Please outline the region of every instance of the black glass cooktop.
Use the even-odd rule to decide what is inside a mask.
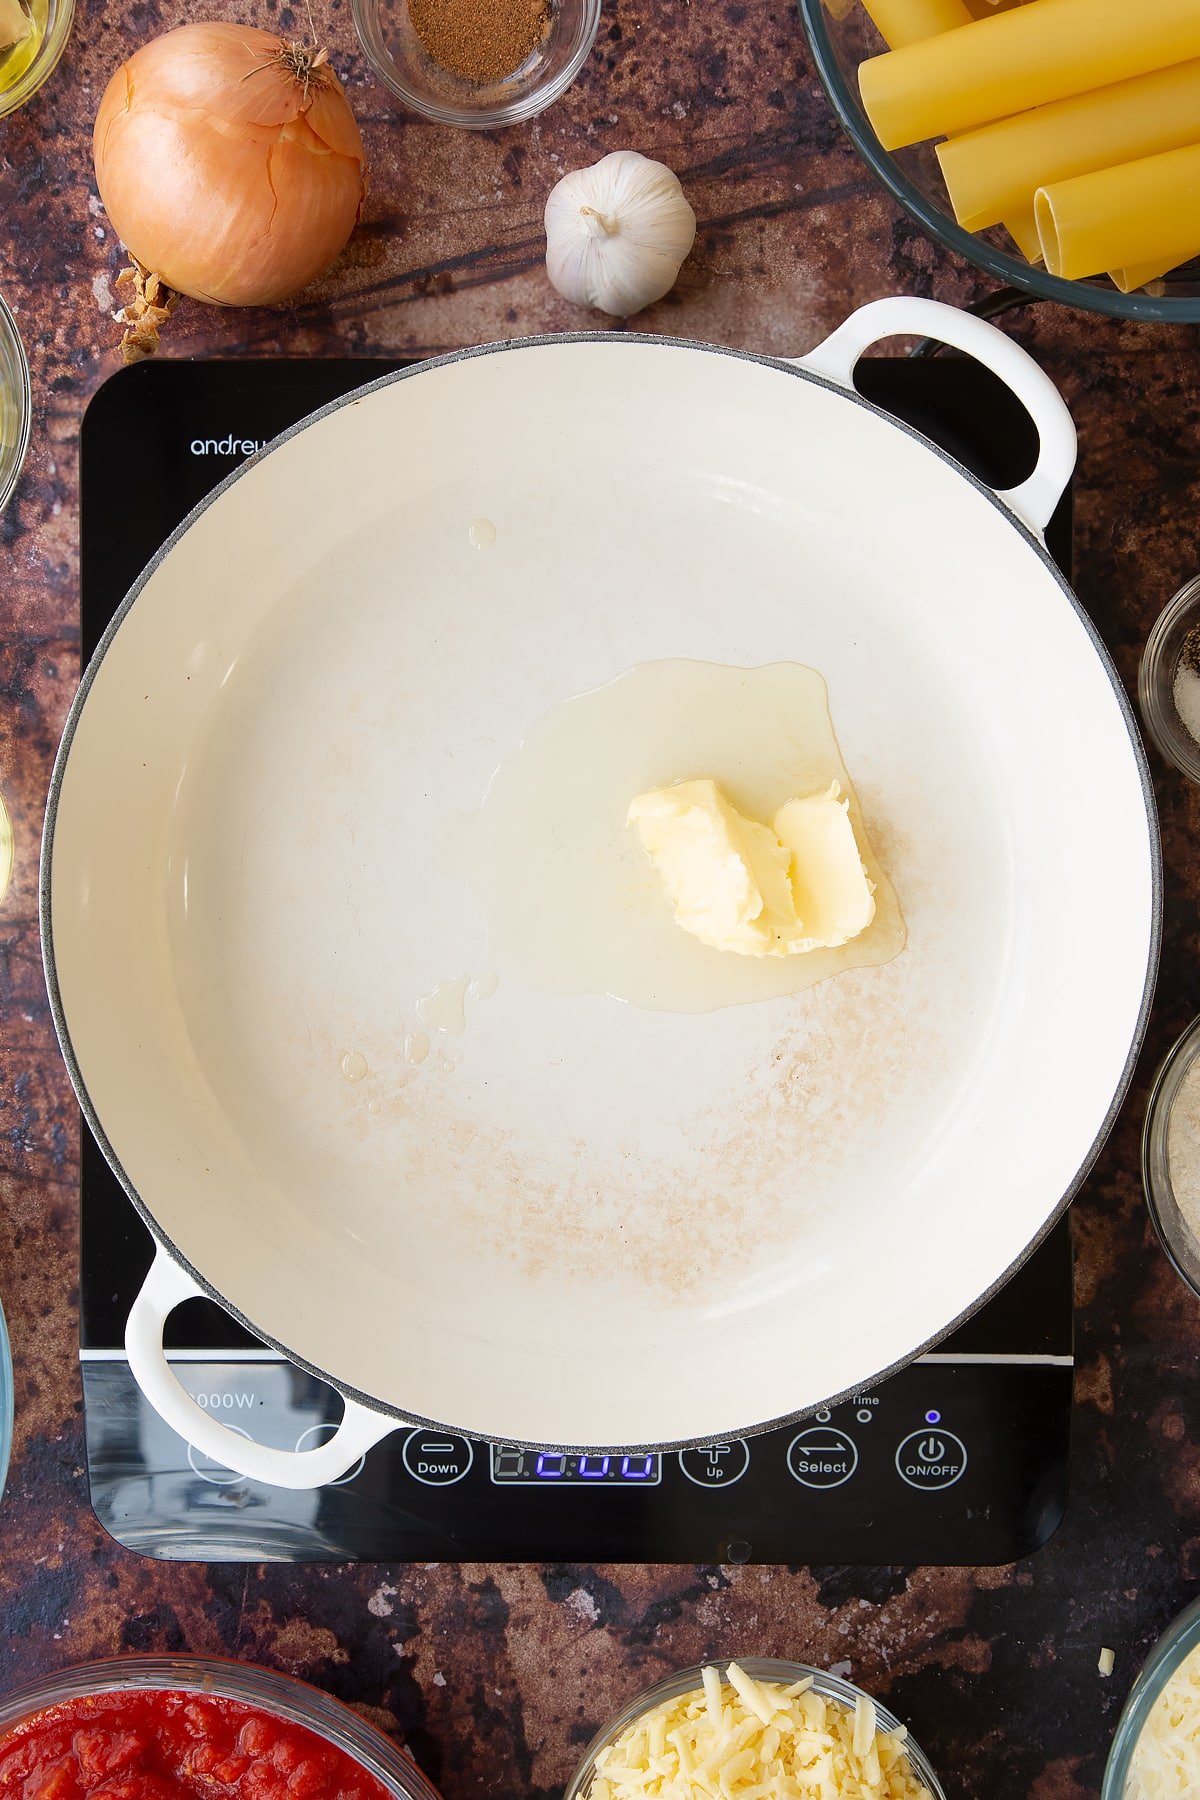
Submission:
[[[133,1383],[122,1349],[126,1317],[151,1258],[151,1238],[84,1128],[82,1154],[81,1348],[91,1500],[102,1523],[124,1545],[154,1557],[204,1560],[409,1559],[841,1563],[1004,1563],[1038,1548],[1055,1529],[1066,1506],[1072,1375],[1071,1251],[1065,1220],[998,1295],[932,1353],[873,1389],[798,1426],[684,1453],[627,1458],[542,1455],[422,1429],[400,1429],[339,1482],[306,1494],[250,1482],[204,1459],[160,1421]],[[400,364],[356,361],[192,363],[144,362],[111,378],[89,406],[82,432],[82,639],[88,656],[127,589],[170,532],[217,482],[293,421]],[[177,1374],[202,1406],[242,1432],[283,1448],[307,1448],[329,1436],[341,1410],[335,1392],[264,1348],[211,1302],[191,1300],[171,1317],[166,1340]],[[1015,486],[1034,466],[1034,428],[1007,390],[977,363],[954,357],[861,362],[860,391],[936,439],[994,486]],[[1046,535],[1053,554],[1069,574],[1071,515],[1068,495]]]

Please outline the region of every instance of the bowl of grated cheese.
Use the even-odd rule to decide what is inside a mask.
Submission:
[[[1200,1790],[1200,1600],[1188,1605],[1156,1643],[1132,1687],[1116,1729],[1101,1788],[1101,1800],[1188,1800]]]
[[[742,1800],[765,1795],[784,1800],[946,1800],[940,1783],[904,1725],[853,1684],[814,1668],[784,1660],[755,1658],[691,1667],[662,1680],[633,1699],[594,1737],[564,1794],[564,1800]]]

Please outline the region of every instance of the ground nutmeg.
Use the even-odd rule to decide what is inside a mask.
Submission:
[[[550,0],[408,0],[411,22],[428,55],[446,70],[482,87],[501,80],[516,71],[547,34],[550,16]]]

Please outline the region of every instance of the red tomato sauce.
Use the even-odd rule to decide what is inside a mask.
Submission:
[[[29,1717],[0,1737],[0,1800],[237,1800],[394,1800],[389,1789],[347,1754],[312,1731],[237,1700],[171,1690],[127,1690],[63,1701]]]

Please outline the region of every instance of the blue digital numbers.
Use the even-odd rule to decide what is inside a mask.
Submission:
[[[662,1458],[659,1453],[619,1456],[601,1454],[527,1451],[511,1446],[493,1445],[491,1449],[491,1481],[498,1485],[542,1485],[552,1483],[569,1487],[598,1484],[608,1487],[657,1486],[661,1481]]]

